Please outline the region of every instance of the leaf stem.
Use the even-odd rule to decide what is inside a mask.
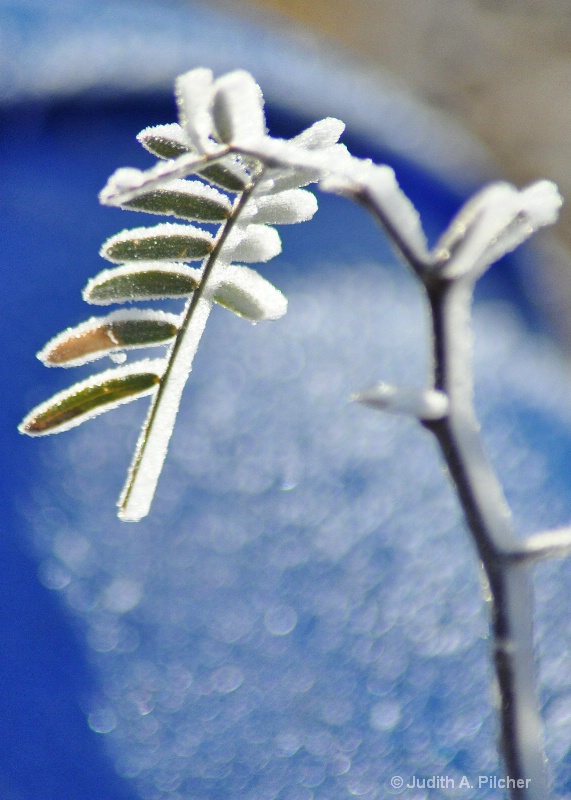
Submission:
[[[167,366],[158,389],[155,394],[139,438],[126,483],[118,502],[120,518],[125,521],[138,521],[149,513],[174,426],[183,390],[213,303],[212,279],[218,265],[221,253],[228,237],[261,177],[264,170],[259,170],[249,185],[240,195],[232,215],[224,224],[204,267],[200,284],[187,303],[179,331],[168,356]]]

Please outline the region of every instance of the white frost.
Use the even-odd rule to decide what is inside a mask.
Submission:
[[[177,123],[171,123],[155,126],[151,126],[144,129],[136,136],[137,140],[150,152],[155,155],[154,151],[150,149],[147,143],[154,138],[160,138],[173,141],[189,150],[193,149],[190,141],[186,135],[182,127]]]
[[[527,239],[539,228],[556,220],[562,200],[554,183],[547,181],[540,181],[521,191],[506,183],[497,183],[486,187],[465,204],[441,238],[432,254],[436,265],[446,277],[457,277],[468,274],[476,279],[486,268]]]
[[[175,360],[164,379],[152,405],[140,435],[124,489],[119,500],[119,517],[125,521],[137,521],[148,514],[151,506],[171,438],[183,391],[192,367],[192,363],[212,307],[212,298],[209,292],[205,292],[196,305],[190,323],[180,337]]]
[[[197,68],[177,77],[175,84],[175,91],[179,113],[180,122],[192,144],[197,151],[203,153],[209,152],[212,144],[210,139],[213,129],[212,110],[213,92],[213,74],[211,70],[203,68]]]
[[[159,162],[150,169],[143,171],[132,168],[120,168],[111,176],[99,195],[100,202],[105,205],[119,206],[141,195],[162,187],[174,179],[181,178],[200,171],[214,159],[192,153],[185,153],[177,158]],[[228,147],[216,145],[216,155],[215,160],[228,154]]]
[[[274,191],[280,191],[306,185],[333,174],[348,174],[348,165],[353,163],[357,164],[362,163],[356,159],[352,159],[344,145],[338,143],[323,149],[308,149],[296,143],[295,139],[289,140],[278,139],[267,136],[259,139],[250,149],[244,148],[245,152],[257,157],[268,165],[267,175],[273,182]]]
[[[433,421],[443,418],[448,413],[448,399],[443,392],[429,389],[425,390],[396,387],[385,383],[380,383],[368,389],[352,396],[352,400],[361,404],[392,413],[414,417],[420,420]]]
[[[222,76],[216,80],[213,107],[214,125],[222,140],[238,147],[252,144],[265,135],[266,131],[263,107],[263,96],[260,88],[251,75],[243,70],[237,70]]]
[[[256,196],[254,201],[257,209],[250,218],[258,223],[271,224],[292,224],[310,220],[317,211],[317,201],[313,193],[302,189],[292,189],[265,196]]]
[[[166,183],[154,191],[170,191],[185,195],[189,197],[204,199],[217,204],[229,214],[232,207],[228,196],[224,194],[212,186],[199,180],[195,180],[175,179]],[[140,209],[127,208],[128,210],[139,211]],[[175,212],[171,211],[172,216],[178,216]],[[142,210],[146,213],[151,213],[144,209]]]
[[[139,241],[149,239],[179,237],[189,238],[209,244],[213,242],[213,234],[192,224],[185,225],[176,223],[161,223],[154,226],[125,229],[107,239],[103,244],[100,251],[101,256],[116,263],[126,260],[109,255],[109,250],[115,245],[122,243]],[[172,259],[174,261],[197,260],[205,256],[185,257],[178,256]],[[165,257],[164,261],[171,260]]]
[[[364,171],[363,180],[372,201],[383,209],[391,224],[400,237],[408,243],[418,259],[424,260],[428,257],[427,241],[421,223],[419,214],[412,203],[400,188],[393,169],[384,165],[367,165]]]
[[[345,124],[340,120],[335,118],[329,117],[316,122],[296,136],[291,141],[297,145],[307,149],[326,148],[336,144],[345,129]]]
[[[286,296],[257,272],[245,266],[237,265],[232,265],[225,268],[215,292],[214,298],[216,302],[229,307],[236,313],[252,321],[276,320],[284,316],[287,311],[288,302]]]
[[[249,224],[245,230],[237,226],[228,237],[223,249],[223,256],[226,261],[236,260],[249,262],[266,262],[281,253],[281,240],[277,231],[270,226],[258,224]]]

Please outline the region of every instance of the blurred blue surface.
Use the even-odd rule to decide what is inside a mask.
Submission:
[[[249,25],[193,5],[142,3],[0,3],[0,164],[0,256],[3,271],[2,450],[2,580],[0,596],[0,793],[5,800],[234,798],[296,800],[386,797],[390,776],[497,772],[485,635],[476,564],[431,444],[415,426],[346,405],[348,394],[379,379],[421,382],[424,369],[423,309],[413,287],[370,219],[340,199],[323,196],[314,222],[281,231],[285,252],[266,272],[291,298],[286,321],[252,328],[224,313],[214,317],[190,383],[177,433],[152,516],[138,527],[118,524],[113,508],[144,409],[130,406],[53,440],[31,441],[17,435],[16,424],[30,407],[76,379],[76,372],[47,370],[32,356],[50,336],[92,314],[80,298],[83,285],[105,265],[97,255],[102,240],[122,227],[142,224],[142,218],[98,206],[97,193],[116,166],[148,166],[153,161],[134,141],[140,128],[175,119],[171,83],[177,72],[206,62],[218,71],[240,65],[252,70],[271,100],[267,116],[273,133],[288,136],[326,112],[346,117],[350,150],[392,164],[434,239],[489,164],[458,131],[441,127],[391,85],[372,87],[346,64],[332,67],[318,48],[259,29],[254,49]],[[477,372],[485,435],[522,531],[565,523],[571,515],[569,476],[571,432],[563,360],[548,342],[522,286],[517,256],[492,270],[479,291]],[[571,669],[565,565],[544,565],[538,576],[538,637],[549,744],[560,793],[571,787],[569,740]],[[399,137],[385,118],[374,135],[360,117],[367,89],[395,113],[403,108],[424,135]],[[287,97],[288,78],[301,88],[295,100]],[[494,791],[465,796],[501,797]]]

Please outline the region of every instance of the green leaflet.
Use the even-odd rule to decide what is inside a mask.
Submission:
[[[203,195],[166,189],[154,191],[122,204],[123,208],[164,215],[173,215],[179,218],[204,222],[222,222],[230,216],[231,210],[229,202],[218,202],[214,199]]]
[[[35,409],[24,419],[19,428],[21,432],[34,436],[46,435],[70,428],[99,413],[136,398],[151,390],[161,382],[159,376],[153,373],[143,372],[114,377],[110,377],[102,381],[93,380],[72,386],[69,390],[57,394],[53,398]]]
[[[165,343],[176,335],[177,326],[168,320],[137,318],[118,320],[103,318],[99,320],[94,319],[66,331],[48,343],[40,355],[42,362],[49,366],[71,366],[75,363],[80,364],[113,350],[132,347],[142,347]]]
[[[150,345],[167,341],[175,336],[177,331],[177,326],[170,322],[157,320],[124,320],[126,321],[111,323],[113,337],[117,339],[118,345],[131,346],[140,346]]]
[[[196,173],[215,185],[232,192],[242,192],[247,186],[250,178],[245,174],[241,176],[238,170],[234,171],[220,163],[216,163]],[[164,159],[173,159],[194,151],[175,138],[171,138],[163,134],[146,134],[141,140],[148,151],[157,156]]]
[[[145,148],[158,157],[165,159],[173,159],[185,154],[193,152],[191,148],[186,146],[182,143],[173,138],[168,137],[164,135],[152,134],[145,134],[143,141]]]
[[[173,232],[153,235],[139,235],[135,229],[134,231],[127,232],[133,236],[121,234],[117,237],[113,237],[104,244],[101,253],[107,259],[114,262],[132,261],[171,260],[177,261],[194,260],[203,258],[212,250],[213,244],[209,237],[178,233]]]
[[[219,163],[201,170],[198,174],[206,179],[210,182],[220,187],[232,192],[241,192],[249,185],[249,178],[246,174],[242,177]]]
[[[92,304],[103,305],[143,300],[183,297],[189,296],[199,286],[199,280],[191,274],[187,274],[181,271],[170,271],[152,268],[138,270],[126,268],[119,268],[115,270],[106,270],[89,282],[84,292],[84,299]]]

